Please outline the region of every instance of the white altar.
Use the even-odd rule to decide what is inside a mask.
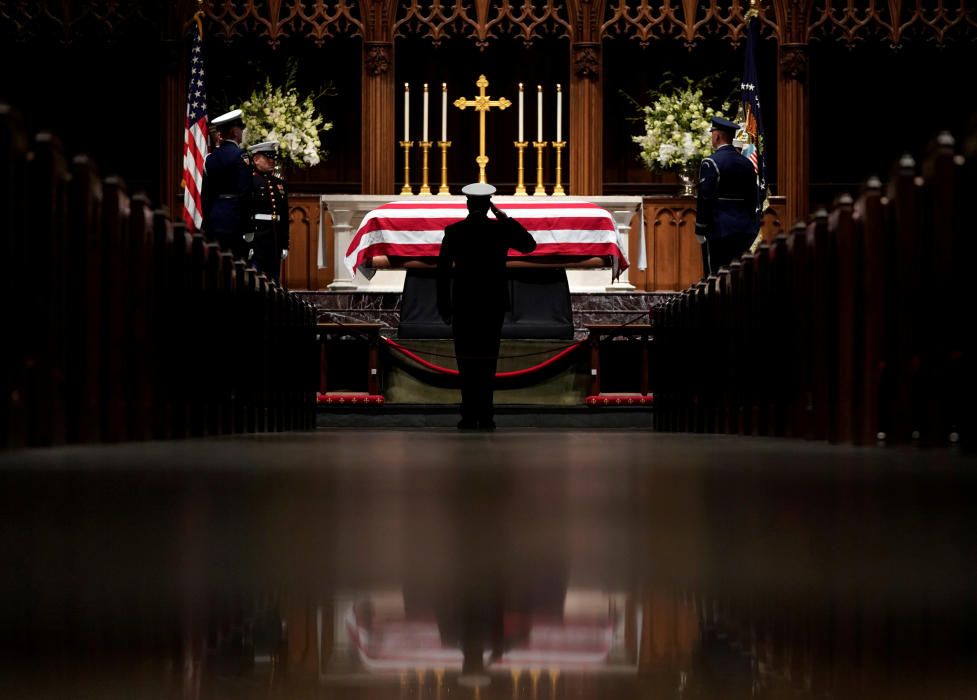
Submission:
[[[327,259],[333,260],[334,280],[327,288],[338,291],[383,292],[402,292],[405,270],[377,270],[371,280],[358,271],[353,277],[342,262],[355,233],[365,215],[381,205],[396,201],[421,202],[429,201],[466,202],[465,196],[435,197],[376,195],[322,195],[319,228],[318,266],[323,268]],[[612,280],[612,268],[588,269],[566,269],[570,293],[621,292],[633,291],[636,287],[628,282],[628,271],[636,264],[641,270],[647,266],[645,260],[629,260],[630,267],[621,274],[618,280]],[[643,198],[635,196],[627,197],[594,196],[577,198],[594,204],[608,211],[616,223],[621,250],[627,252],[633,218],[638,214],[641,221],[639,229],[643,241],[644,233],[643,219],[640,215]],[[333,227],[335,246],[329,257],[323,249],[325,227],[330,220]],[[524,197],[529,201],[540,203],[550,200],[557,201],[565,198]],[[644,251],[643,243],[638,250]]]

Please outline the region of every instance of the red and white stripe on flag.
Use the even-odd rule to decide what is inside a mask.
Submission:
[[[202,205],[201,192],[203,179],[204,163],[208,153],[207,133],[208,127],[205,81],[202,46],[203,42],[202,30],[194,33],[194,39],[191,56],[191,69],[188,82],[183,167],[184,201],[183,218],[190,232],[201,231],[202,219]]]
[[[742,153],[753,165],[755,172],[759,173],[758,154],[755,144],[749,144],[743,148]]]
[[[609,257],[615,270],[622,271],[628,267],[624,241],[620,240],[613,217],[608,211],[590,202],[569,200],[558,203],[524,202],[517,198],[497,197],[492,200],[499,209],[520,222],[536,240],[537,248],[529,255],[510,250],[510,257],[570,256]],[[466,202],[413,202],[397,201],[380,206],[365,216],[346,251],[345,264],[352,275],[359,268],[369,276],[373,273],[369,263],[374,256],[436,257],[439,253],[445,227],[467,217]]]

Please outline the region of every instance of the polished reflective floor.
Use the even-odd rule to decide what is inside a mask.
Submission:
[[[553,700],[571,698],[977,698],[977,460],[946,451],[860,449],[774,440],[614,431],[515,430],[463,435],[448,430],[321,430],[317,433],[0,453],[0,698],[309,698]]]

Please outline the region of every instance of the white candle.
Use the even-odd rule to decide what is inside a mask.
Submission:
[[[428,84],[424,83],[423,104],[422,141],[427,143],[428,139],[429,104],[429,95]]]
[[[441,139],[443,143],[447,141],[446,133],[447,101],[447,88],[446,83],[442,83],[442,134]]]
[[[404,140],[405,142],[409,141],[409,84],[405,82],[404,105]]]
[[[538,95],[538,103],[537,126],[537,142],[542,142],[543,138],[542,114],[543,112],[543,100],[542,85],[537,85]]]
[[[523,125],[524,123],[524,87],[523,83],[519,83],[518,110],[518,141],[523,143],[524,137]]]
[[[562,136],[562,128],[561,124],[562,120],[562,98],[561,85],[557,83],[556,91],[557,89],[556,116],[556,141],[558,142],[562,141],[561,134]]]

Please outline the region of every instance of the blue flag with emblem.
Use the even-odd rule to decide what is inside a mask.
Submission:
[[[759,19],[755,11],[751,11],[748,17],[745,60],[741,86],[743,107],[745,115],[744,130],[749,134],[750,143],[742,152],[753,164],[758,176],[758,219],[760,218],[767,195],[766,158],[766,146],[764,134],[757,67],[757,51],[760,38],[760,28]]]

